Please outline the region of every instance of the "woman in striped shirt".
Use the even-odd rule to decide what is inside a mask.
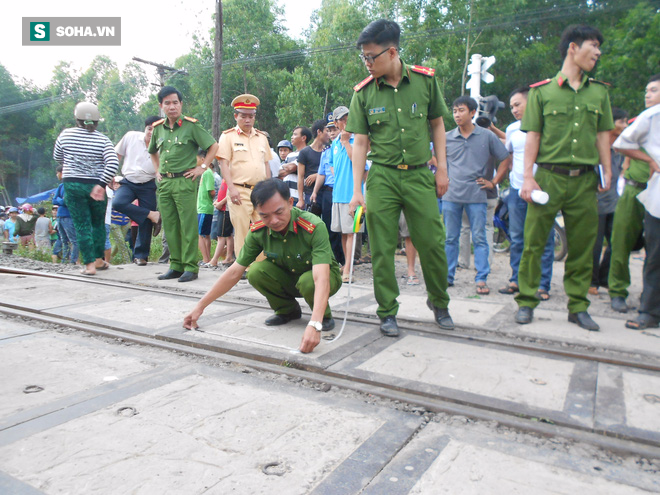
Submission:
[[[87,102],[79,102],[74,109],[77,127],[66,129],[57,137],[52,158],[63,166],[62,176],[66,201],[75,228],[80,251],[85,267],[81,274],[93,275],[99,270],[107,269],[110,265],[103,259],[105,243],[105,213],[106,207],[105,186],[111,182],[118,168],[118,158],[111,141],[104,135],[96,130],[100,117],[98,109],[94,104]]]

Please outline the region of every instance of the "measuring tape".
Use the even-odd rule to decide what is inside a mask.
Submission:
[[[353,264],[356,246],[356,242],[357,236],[365,219],[362,206],[358,206],[355,212],[353,226],[353,240],[351,254],[349,264],[349,279],[346,304],[345,313],[340,331],[333,339],[322,339],[329,344],[337,341],[343,333],[347,320],[352,282],[353,272]],[[197,328],[196,330],[202,332],[222,337],[269,347],[287,350],[292,354],[301,353],[299,349],[258,340],[218,333],[216,332],[200,330]]]

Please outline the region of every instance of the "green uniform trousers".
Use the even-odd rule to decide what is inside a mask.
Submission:
[[[434,174],[426,167],[408,170],[402,170],[374,164],[369,171],[366,188],[366,200],[367,210],[366,219],[371,248],[375,298],[379,306],[376,312],[380,318],[397,314],[399,289],[395,273],[394,255],[397,246],[400,214],[403,210],[412,242],[418,252],[429,299],[437,308],[447,308],[449,301],[447,290],[447,261],[445,251],[445,232],[438,208]]]
[[[96,184],[76,182],[64,182],[63,185],[66,198],[66,202],[76,233],[76,237],[82,259],[84,265],[94,262],[98,258],[104,257],[106,235],[105,222],[107,200],[97,201],[90,197],[90,193]]]
[[[519,271],[519,293],[516,297],[519,306],[535,308],[540,302],[535,295],[539,287],[541,275],[541,259],[558,210],[562,211],[567,235],[568,253],[565,264],[564,287],[569,299],[568,308],[571,313],[586,311],[590,303],[587,295],[591,280],[593,267],[593,248],[597,234],[598,226],[597,195],[597,175],[591,172],[575,177],[561,175],[539,167],[534,177],[541,189],[550,195],[547,205],[529,204],[525,223],[524,238],[524,246]]]
[[[608,290],[611,298],[618,297],[627,298],[630,281],[629,260],[630,254],[642,231],[645,212],[644,206],[635,198],[643,189],[626,184],[622,195],[619,199],[615,210],[611,240],[611,252],[610,269],[608,277]]]
[[[276,314],[288,314],[299,310],[300,306],[295,298],[302,297],[313,310],[315,288],[312,270],[307,271],[300,275],[294,274],[276,265],[270,261],[266,260],[252,263],[248,272],[248,280],[251,285],[267,298],[269,304]],[[330,269],[330,290],[329,297],[335,294],[342,285],[341,275],[339,271]],[[325,310],[324,318],[332,318],[332,313],[329,303]]]
[[[197,210],[197,196],[198,182],[182,177],[177,178],[163,178],[158,187],[158,204],[162,219],[163,230],[166,232],[168,245],[170,253],[170,269],[178,271],[198,272],[198,233]]]

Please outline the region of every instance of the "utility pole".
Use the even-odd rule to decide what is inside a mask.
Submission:
[[[222,0],[216,0],[215,19],[215,43],[213,93],[212,122],[212,135],[218,142],[220,135],[220,119],[221,115],[220,108],[222,67],[223,53],[223,17]]]
[[[173,67],[158,63],[150,61],[145,60],[134,56],[132,60],[137,62],[150,65],[155,66],[159,77],[159,87],[161,88],[165,86],[165,82],[167,78],[174,74],[188,75],[187,71],[183,70],[177,69]],[[161,118],[165,116],[161,108],[160,114]]]

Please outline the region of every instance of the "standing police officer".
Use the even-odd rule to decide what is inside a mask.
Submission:
[[[586,73],[594,68],[601,54],[602,34],[595,28],[577,24],[564,29],[560,43],[560,50],[564,60],[561,71],[553,78],[532,85],[521,127],[527,134],[525,148],[523,185],[519,195],[530,204],[525,224],[524,247],[519,270],[519,293],[516,297],[519,307],[515,322],[522,324],[531,323],[533,310],[539,302],[536,295],[541,275],[541,258],[558,209],[563,211],[568,244],[568,255],[565,265],[564,287],[568,297],[568,320],[588,330],[597,331],[599,327],[588,314],[589,301],[587,296],[592,274],[592,252],[598,228],[597,191],[604,191],[610,188],[611,166],[609,131],[614,128],[608,92],[605,84],[587,77]],[[549,201],[543,205],[532,203],[531,192],[540,189],[549,194]],[[593,168],[599,163],[603,166],[603,187],[598,186],[599,179]],[[534,176],[533,166],[536,161],[538,168]]]
[[[173,87],[165,85],[158,94],[159,105],[167,117],[153,123],[153,134],[148,148],[159,181],[158,200],[163,226],[166,233],[170,254],[170,268],[166,273],[159,276],[160,280],[178,278],[179,282],[186,282],[196,279],[198,270],[197,257],[198,236],[197,209],[197,178],[203,174],[215,156],[218,144],[196,119],[182,115],[182,94]],[[201,165],[196,166],[196,157],[199,148],[207,150],[206,157]]]
[[[381,320],[381,332],[388,336],[397,336],[399,332],[396,320],[399,290],[394,269],[394,256],[398,235],[399,216],[403,208],[413,243],[418,250],[428,294],[427,306],[434,312],[435,320],[442,328],[453,329],[454,325],[447,308],[449,300],[447,292],[447,262],[444,249],[445,234],[437,206],[437,197],[441,197],[448,189],[445,132],[443,117],[448,112],[432,68],[406,65],[398,56],[400,28],[395,22],[382,19],[370,23],[360,34],[357,45],[370,76],[357,85],[351,103],[346,130],[355,134],[353,148],[353,198],[350,204],[351,213],[359,205],[366,208],[361,187],[369,143],[371,147],[370,159],[373,163],[366,183],[369,212],[366,217],[371,243],[375,296],[379,305],[377,313]],[[431,158],[429,124],[438,165],[435,177],[426,164]]]
[[[270,147],[265,133],[254,128],[255,118],[260,101],[256,96],[249,94],[244,94],[235,98],[231,103],[234,108],[234,115],[237,125],[223,132],[220,138],[217,156],[222,176],[227,184],[228,207],[235,234],[234,239],[235,253],[239,255],[250,226],[250,222],[257,222],[259,218],[250,201],[250,195],[254,187],[258,182],[271,176],[269,162],[272,158]]]

